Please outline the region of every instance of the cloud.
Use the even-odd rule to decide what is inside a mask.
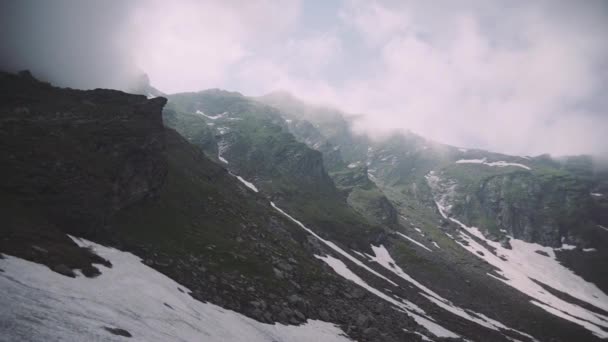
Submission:
[[[155,86],[166,92],[193,91],[214,87],[240,91],[249,95],[260,95],[275,90],[286,90],[309,101],[333,105],[354,113],[363,113],[360,129],[379,137],[395,130],[410,130],[438,141],[465,147],[475,147],[516,154],[563,154],[592,153],[608,157],[608,144],[602,143],[608,128],[608,100],[605,95],[608,84],[608,5],[601,1],[508,1],[490,2],[478,0],[425,2],[400,0],[372,1],[348,0],[330,2],[270,1],[206,1],[182,0],[169,3],[158,0],[124,2],[112,1],[103,2],[67,0],[48,2],[26,0],[18,2],[2,2],[0,39],[5,47],[0,54],[0,65],[13,69],[29,68],[61,85],[85,88],[102,86],[122,88],[134,74],[145,70]]]
[[[84,88],[106,87],[111,88],[124,88],[139,72],[131,59],[127,36],[128,13],[132,10],[131,4],[112,0],[102,2],[89,0],[64,0],[50,1],[20,0],[20,1],[0,1],[0,70],[15,71],[29,69],[39,78],[50,80],[57,85]]]
[[[593,153],[608,156],[607,144],[602,143],[608,124],[606,101],[599,100],[598,95],[607,83],[608,44],[602,33],[608,32],[606,6],[591,2],[586,9],[556,2],[541,2],[530,5],[519,3],[511,9],[501,5],[490,9],[480,3],[472,2],[462,8],[432,8],[401,2],[394,4],[350,1],[340,14],[343,25],[359,36],[366,49],[374,49],[363,66],[373,71],[358,78],[359,68],[353,67],[354,76],[328,91],[321,84],[312,89],[309,84],[292,80],[291,91],[317,101],[321,100],[364,115],[360,128],[375,135],[408,129],[440,141],[466,147],[478,147],[515,154],[538,154],[546,152],[557,154]]]

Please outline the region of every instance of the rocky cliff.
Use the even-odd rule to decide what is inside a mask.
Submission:
[[[144,96],[132,95],[118,91],[97,89],[89,91],[56,88],[35,79],[26,71],[17,75],[0,72],[0,189],[3,211],[9,211],[5,216],[10,218],[0,231],[3,237],[0,249],[25,255],[32,259],[42,259],[57,266],[62,263],[75,264],[77,258],[53,261],[45,258],[46,251],[55,245],[76,247],[62,232],[81,235],[95,235],[107,228],[107,224],[118,211],[146,198],[154,198],[164,183],[167,170],[164,129],[162,122],[161,111],[166,101],[163,97],[149,100]],[[37,248],[25,248],[34,244]]]

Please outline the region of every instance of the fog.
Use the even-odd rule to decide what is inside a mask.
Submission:
[[[278,90],[285,90],[310,102],[335,106],[348,112],[362,114],[358,129],[375,136],[381,136],[396,130],[410,130],[438,141],[462,147],[474,147],[521,155],[533,155],[547,152],[556,155],[588,153],[608,159],[608,145],[605,141],[608,128],[608,1],[434,1],[424,2],[416,1],[190,1],[14,1],[0,0],[0,69],[12,71],[29,69],[37,76],[59,85],[80,88],[106,87],[128,89],[137,75],[146,72],[155,87],[167,93],[215,88],[224,88],[255,96]]]

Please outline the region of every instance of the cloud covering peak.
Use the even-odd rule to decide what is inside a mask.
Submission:
[[[5,69],[28,69],[59,84],[83,88],[100,86],[122,88],[142,69],[149,74],[153,84],[165,92],[191,91],[219,87],[257,96],[281,88],[312,102],[333,105],[350,112],[363,114],[360,128],[376,136],[407,129],[436,140],[458,146],[482,148],[514,154],[568,154],[589,153],[608,157],[608,144],[604,143],[608,125],[608,39],[608,4],[603,1],[463,1],[313,1],[177,1],[169,3],[157,0],[124,2],[69,1],[47,2],[26,0],[18,2],[2,1],[2,44],[9,47],[0,53],[0,61]]]

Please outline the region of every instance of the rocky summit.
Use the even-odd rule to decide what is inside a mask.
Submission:
[[[0,210],[5,221],[0,226],[0,341],[92,340],[139,341],[599,341],[608,337],[608,173],[587,157],[513,156],[440,144],[411,133],[399,133],[377,141],[352,130],[359,117],[332,108],[313,106],[283,92],[255,98],[217,89],[166,95],[151,87],[146,77],[134,90],[142,96],[102,88],[88,91],[53,87],[25,73],[0,73]]]

